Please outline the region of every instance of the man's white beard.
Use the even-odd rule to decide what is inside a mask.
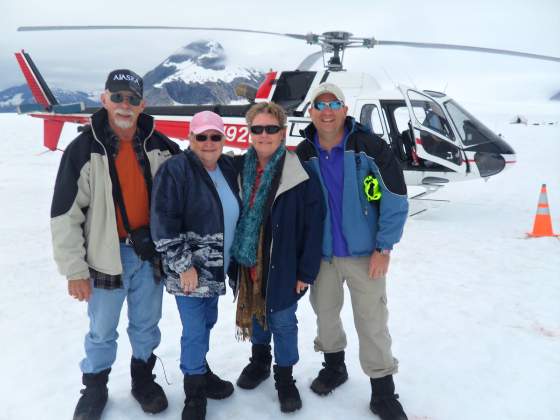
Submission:
[[[116,126],[122,129],[128,129],[132,127],[133,126],[133,122],[129,120],[124,120],[115,118],[114,122]]]
[[[115,115],[114,122],[116,126],[122,129],[127,129],[131,128],[134,124],[134,122],[130,119],[122,119],[118,117],[121,116],[131,116],[135,114],[132,111],[118,110],[115,113]]]

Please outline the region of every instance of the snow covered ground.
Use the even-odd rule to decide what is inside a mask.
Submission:
[[[502,135],[517,150],[518,162],[512,169],[485,182],[481,180],[450,185],[429,198],[451,200],[409,220],[402,241],[393,254],[388,283],[394,353],[399,358],[401,371],[396,377],[397,389],[411,420],[559,419],[558,391],[560,387],[560,241],[554,238],[522,239],[532,226],[541,183],[547,183],[555,230],[560,231],[560,105],[510,106],[467,104],[467,108]],[[0,238],[0,316],[2,379],[0,383],[0,420],[71,418],[82,385],[78,363],[83,355],[83,339],[88,323],[85,305],[68,297],[65,280],[57,273],[50,250],[49,211],[54,180],[61,153],[41,153],[42,122],[11,114],[0,115],[0,142],[4,150],[0,157]],[[208,402],[208,420],[260,419],[373,419],[368,407],[370,391],[368,381],[359,367],[357,340],[349,304],[342,310],[349,340],[347,355],[350,380],[328,397],[317,397],[308,388],[323,358],[312,349],[316,321],[307,298],[303,299],[298,310],[301,360],[294,370],[303,401],[303,409],[289,417],[280,413],[272,378],[253,391],[237,390],[228,400]],[[160,363],[155,372],[169,399],[169,409],[153,419],[179,419],[183,403],[182,377],[178,367],[180,323],[173,299],[165,293],[163,318],[160,325],[164,336],[156,353],[162,358],[170,384],[166,384]],[[212,336],[209,361],[215,373],[234,381],[249,358],[250,344],[235,342],[232,296],[230,291],[220,302],[220,316]],[[147,419],[130,394],[129,363],[131,351],[126,334],[126,310],[122,313],[118,357],[109,380],[110,396],[104,419]],[[510,118],[520,113],[528,117],[529,125],[509,125]],[[67,127],[63,133],[62,148],[76,135],[75,127]],[[557,124],[532,126],[532,122],[550,122]]]

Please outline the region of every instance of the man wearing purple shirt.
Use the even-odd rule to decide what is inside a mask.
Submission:
[[[328,192],[328,205],[330,209],[330,221],[332,226],[333,244],[333,255],[340,257],[344,257],[349,256],[347,244],[342,231],[342,207],[343,185],[343,165],[344,149],[342,139],[347,137],[349,131],[343,128],[343,135],[335,145],[329,150],[328,145],[324,147],[320,144],[318,132],[314,137],[314,143],[319,151],[320,169],[324,184]]]
[[[384,420],[407,420],[406,415],[395,391],[393,374],[397,372],[398,364],[391,351],[391,338],[387,326],[388,316],[385,278],[389,266],[391,250],[401,237],[408,210],[406,187],[401,167],[387,144],[347,115],[344,94],[335,84],[323,83],[312,91],[310,113],[312,123],[302,132],[305,138],[298,146],[296,152],[302,161],[319,175],[327,207],[322,248],[323,259],[318,277],[311,289],[310,300],[317,317],[317,335],[315,339],[315,350],[325,353],[323,367],[310,386],[318,395],[326,395],[349,379],[345,363],[346,337],[340,316],[344,298],[343,284],[347,284],[351,296],[354,319],[359,341],[360,365],[371,381],[370,410]],[[365,193],[365,180],[376,179],[381,194]]]

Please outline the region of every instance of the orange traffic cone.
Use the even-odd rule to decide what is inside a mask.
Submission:
[[[538,205],[533,228],[533,232],[526,234],[530,237],[557,237],[560,236],[553,233],[552,222],[548,202],[547,193],[547,189],[546,184],[542,184]]]

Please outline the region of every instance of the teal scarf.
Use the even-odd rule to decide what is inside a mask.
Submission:
[[[256,266],[257,249],[260,229],[264,214],[264,207],[266,204],[279,161],[284,155],[286,150],[283,142],[267,163],[261,176],[260,183],[255,195],[253,206],[250,208],[250,200],[252,191],[257,175],[257,159],[256,152],[252,146],[245,155],[243,173],[242,193],[243,197],[241,215],[236,230],[231,250],[231,254],[239,264],[248,267]]]

